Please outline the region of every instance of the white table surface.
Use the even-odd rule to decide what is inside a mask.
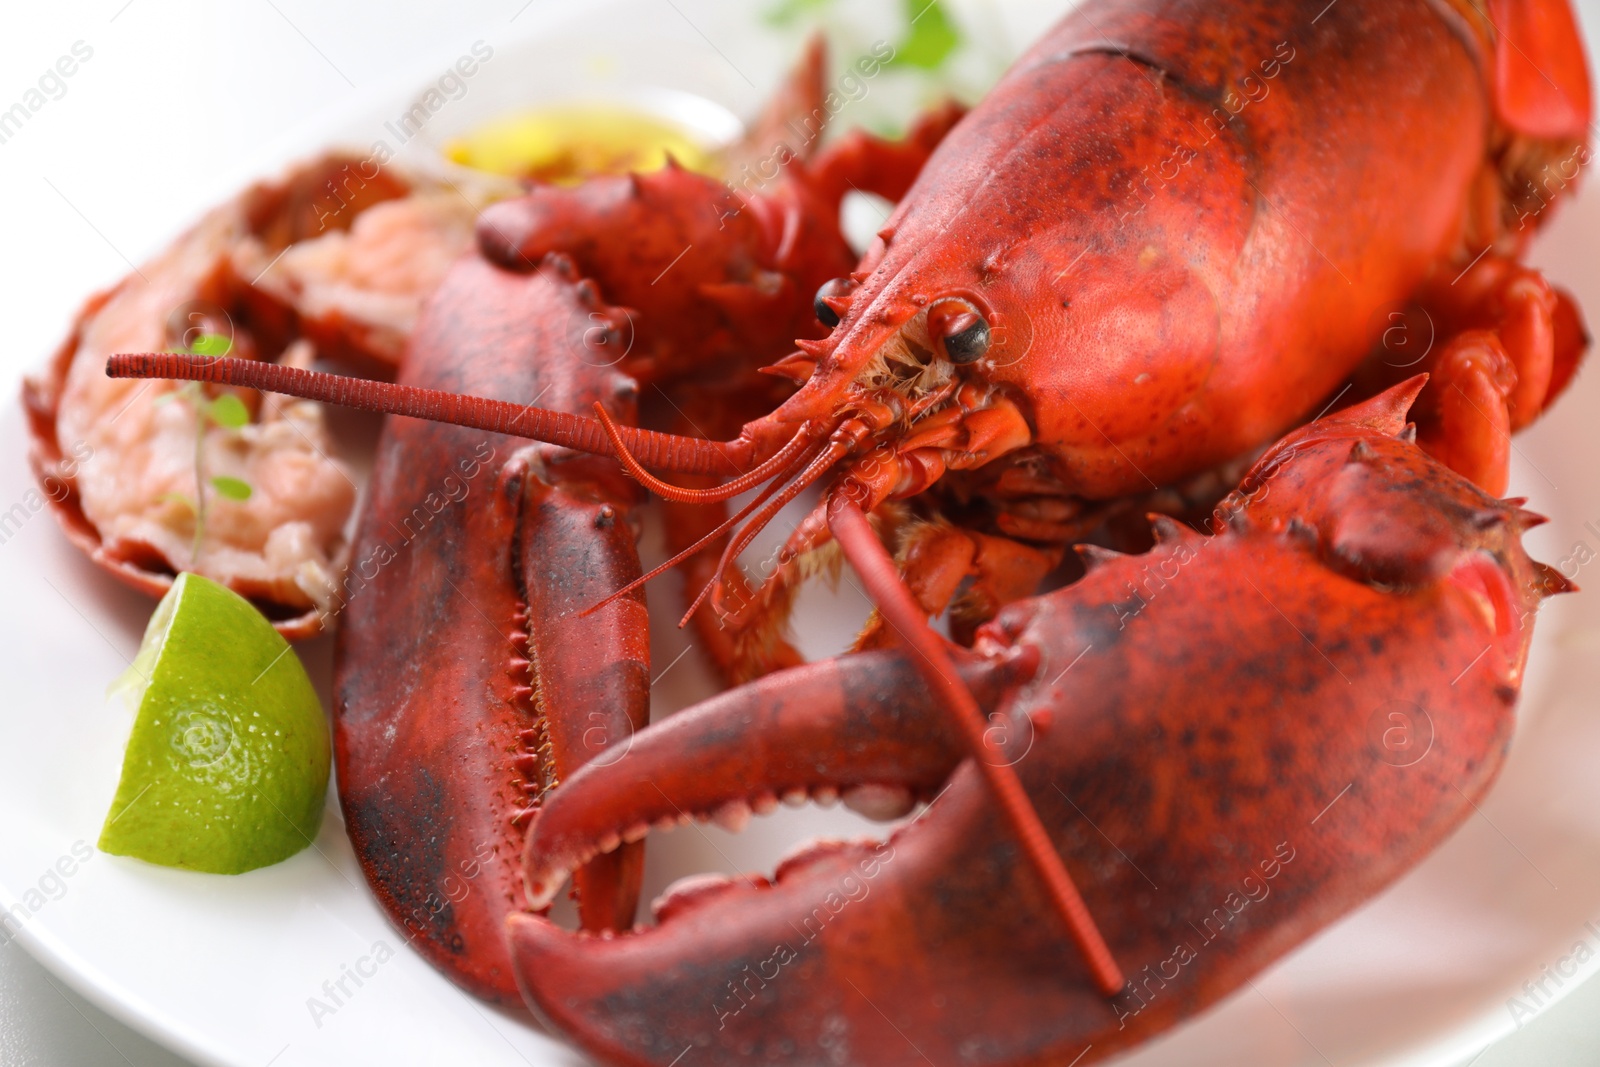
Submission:
[[[406,0],[240,0],[225,7],[192,0],[96,0],[78,4],[27,4],[11,9],[0,42],[0,108],[8,107],[80,40],[93,54],[24,128],[0,146],[0,204],[4,204],[4,255],[0,259],[0,300],[8,341],[0,350],[0,379],[8,383],[39,363],[60,338],[77,303],[91,290],[118,278],[172,235],[174,219],[188,218],[236,188],[273,139],[372,82],[454,49],[514,32],[513,20],[526,7],[554,0],[453,0],[448,5]],[[0,950],[0,1067],[106,1064],[172,1067],[186,1062],[96,1009],[27,956],[16,941],[8,939]],[[1557,1067],[1600,1063],[1600,983],[1590,983],[1469,1063],[1476,1067],[1535,1064]]]

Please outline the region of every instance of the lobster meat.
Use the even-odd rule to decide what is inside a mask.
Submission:
[[[109,290],[90,298],[45,372],[23,384],[32,466],[68,536],[103,569],[142,592],[161,596],[180,569],[205,574],[251,600],[291,639],[316,633],[329,611],[350,551],[346,529],[357,489],[320,407],[241,395],[252,415],[245,428],[208,426],[201,441],[212,474],[234,477],[253,488],[244,501],[209,493],[196,474],[196,412],[167,383],[112,382],[102,374],[105,357],[128,346],[186,350],[202,333],[225,338],[233,355],[307,366],[320,356],[391,375],[422,306],[457,257],[470,246],[477,209],[516,189],[488,176],[462,178],[448,187],[432,178],[333,153],[299,165],[278,179],[258,183],[208,213],[174,244]],[[203,536],[197,536],[201,497],[207,500]]]
[[[181,377],[285,392],[613,457],[641,484],[681,506],[716,505],[758,487],[754,503],[704,521],[673,562],[702,560],[730,677],[788,665],[778,638],[792,586],[836,549],[857,569],[881,611],[853,658],[785,672],[635,737],[627,759],[580,770],[582,697],[533,655],[533,717],[506,712],[489,630],[456,648],[430,635],[444,605],[440,584],[391,573],[393,608],[352,617],[341,655],[341,723],[374,717],[340,749],[384,834],[356,839],[371,878],[424,890],[468,843],[432,844],[487,821],[526,827],[527,902],[544,905],[580,864],[590,930],[627,927],[629,844],[672,813],[628,783],[647,765],[695,811],[770,805],[784,789],[888,786],[897,799],[950,789],[883,854],[825,847],[788,864],[771,891],[700,913],[695,901],[744,891],[708,884],[667,898],[660,930],[603,941],[573,939],[520,912],[508,838],[497,838],[494,885],[434,924],[432,957],[477,990],[503,996],[509,977],[493,923],[510,916],[518,977],[530,1000],[589,1049],[624,1062],[669,1062],[689,1044],[730,1058],[752,1048],[881,1064],[907,1056],[838,984],[880,983],[885,957],[901,961],[882,1017],[906,1019],[950,1056],[1002,1063],[1065,1061],[1086,1040],[1101,1054],[1199,1008],[1395,876],[1441,838],[1493,774],[1526,650],[1526,614],[1560,584],[1521,555],[1514,534],[1532,520],[1501,505],[1510,435],[1554,402],[1587,344],[1572,300],[1516,261],[1531,233],[1524,186],[1558,192],[1585,153],[1590,87],[1569,9],[1557,0],[1201,4],[1192,0],[1100,0],[1068,15],[966,119],[935,114],[901,147],[861,138],[788,168],[778,189],[730,208],[726,191],[675,171],[508,199],[483,214],[477,246],[430,304],[397,388],[248,362],[152,355],[114,357],[112,376]],[[1295,854],[1279,914],[1183,976],[1124,1032],[1115,1028],[1126,969],[1169,957],[1178,921],[1200,916],[1224,875],[1201,832],[1176,816],[1175,782],[1205,782],[1207,830],[1234,814],[1227,869],[1274,860],[1284,805],[1327,796],[1305,762],[1323,752],[1342,775],[1360,768],[1362,726],[1388,691],[1462,718],[1426,774],[1372,789],[1368,817]],[[526,546],[532,510],[473,519],[475,563],[452,544],[448,570],[495,583],[486,622],[563,636],[597,616],[638,627],[636,566],[610,534],[589,542],[587,507],[631,508],[614,468],[546,451],[527,470],[575,462],[589,490],[552,493],[569,511],[548,559],[592,549],[609,562],[540,594]],[[1378,398],[1293,435],[1260,462],[1227,512],[1236,523],[1205,542],[1164,524],[1150,566],[1181,560],[1185,591],[1137,620],[1149,642],[1110,636],[1132,564],[1104,563],[1067,591],[1031,599],[1043,577],[1120,507],[1246,457],[1344,393]],[[617,370],[692,397],[698,368],[720,368],[748,402],[756,358],[799,333],[798,348],[766,369],[800,387],[726,441],[665,432],[636,422],[614,383],[558,362],[572,302],[534,295],[553,273],[613,329],[621,312],[643,344]],[[727,1028],[691,1018],[694,1002],[775,951],[754,946],[831,878],[866,872],[874,855],[892,903],[843,912],[791,982],[761,984]],[[1184,899],[1155,901],[1073,820],[1049,784],[1086,795]],[[820,482],[824,499],[789,539],[773,578],[750,590],[734,561],[781,505]],[[863,262],[838,269],[837,195],[854,183],[900,200]],[[383,497],[364,525],[424,493],[428,432],[390,428]],[[1396,309],[1434,318],[1447,340],[1404,369],[1373,350]],[[1399,650],[1421,644],[1438,669],[1488,645],[1468,696],[1404,674]],[[1039,756],[992,761],[981,744],[984,708],[1034,729]],[[991,987],[979,1024],[943,1030],[938,998]],[[1043,669],[1102,638],[1114,647],[1083,686]],[[958,605],[974,651],[951,650],[927,626],[967,586]],[[607,690],[606,732],[637,723],[637,680]],[[712,254],[662,292],[676,250],[699,240]],[[1402,830],[1381,819],[1384,803],[1418,804],[1434,815]],[[804,739],[821,784],[781,762]],[[408,629],[398,662],[377,630],[399,618]],[[897,560],[874,535],[868,516],[900,529]],[[1037,932],[1054,911],[1081,953]],[[535,386],[561,378],[563,403],[538,407]],[[795,316],[816,281],[815,338]],[[1320,672],[1347,653],[1362,679]],[[412,865],[408,834],[430,842],[430,859]],[[1249,641],[1220,637],[1212,605]],[[1418,446],[1399,435],[1413,400]],[[671,471],[725,484],[670,485]],[[496,487],[535,484],[506,467]],[[507,790],[536,798],[508,816]]]

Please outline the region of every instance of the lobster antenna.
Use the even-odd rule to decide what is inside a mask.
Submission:
[[[678,503],[715,503],[728,500],[786,471],[792,460],[812,442],[809,421],[803,424],[792,439],[775,455],[754,469],[717,487],[707,488],[687,488],[672,485],[651,475],[631,453],[616,422],[600,403],[594,405],[596,417],[603,427],[610,441],[614,455],[635,479],[661,498]]]
[[[727,569],[783,507],[829,470],[851,450],[849,441],[835,439],[830,441],[826,449],[815,456],[803,471],[757,513],[726,547],[711,580],[702,589],[679,622],[680,627],[685,626],[720,582]]]
[[[632,580],[602,600],[581,611],[580,615],[587,616],[647,583],[693,556],[719,537],[726,533],[767,501],[782,484],[781,476],[774,478],[748,503],[738,511],[724,519],[719,525],[673,556],[647,572]]]
[[[254,360],[175,353],[112,354],[106,365],[108,378],[155,378],[210,382],[276,393],[355,409],[442,422],[539,441],[592,454],[615,455],[612,440],[603,424],[591,418],[522,404],[308,370]],[[628,427],[616,427],[617,436],[637,463],[660,470],[707,475],[738,475],[754,463],[754,443],[741,438],[724,443]]]
[[[986,751],[986,720],[975,698],[958,672],[942,638],[932,630],[885,548],[872,530],[865,513],[847,487],[830,498],[828,516],[831,531],[882,616],[898,634],[930,689],[936,694],[1029,862],[1043,883],[1047,896],[1083,957],[1096,986],[1107,999],[1119,995],[1128,984],[1019,779],[1015,766]]]

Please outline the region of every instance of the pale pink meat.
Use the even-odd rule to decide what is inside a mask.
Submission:
[[[253,600],[293,636],[317,630],[346,564],[349,522],[358,491],[317,404],[241,393],[253,417],[238,430],[208,424],[201,441],[205,482],[196,482],[196,398],[173,382],[108,379],[104,360],[113,353],[181,349],[202,332],[232,336],[232,355],[308,365],[319,356],[397,365],[423,303],[454,261],[470,247],[478,208],[515,188],[496,181],[441,183],[389,170],[339,222],[348,229],[320,228],[316,203],[328,175],[350,169],[340,157],[323,157],[296,169],[278,183],[263,183],[207,213],[194,227],[105,296],[91,301],[52,366],[24,388],[35,443],[31,455],[42,484],[72,487],[52,501],[70,537],[122,580],[157,593],[181,570],[205,574]],[[246,500],[228,499],[211,486],[217,476],[243,481],[252,490]],[[205,493],[204,534],[195,553],[196,500]]]

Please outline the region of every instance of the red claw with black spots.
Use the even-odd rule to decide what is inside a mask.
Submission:
[[[530,893],[543,900],[617,835],[818,790],[898,795],[929,805],[883,841],[811,846],[766,877],[692,879],[656,902],[657,926],[602,940],[520,914],[509,925],[519,981],[538,1012],[602,1062],[666,1067],[688,1047],[695,1063],[824,1062],[893,1067],[931,1063],[1056,1064],[1095,1062],[1193,1015],[1404,873],[1465,819],[1493,780],[1507,749],[1534,610],[1567,583],[1523,553],[1519,534],[1538,517],[1484,493],[1419,450],[1404,419],[1421,379],[1287,436],[1216,511],[1210,536],[1159,519],[1156,546],[1141,557],[1092,552],[1088,576],[1065,590],[1012,604],[984,629],[958,669],[1006,739],[986,757],[1012,762],[1130,983],[1118,997],[1103,997],[1065,936],[906,651],[872,651],[778,673],[683,712],[637,736],[626,759],[574,773],[533,820],[524,856]]]

